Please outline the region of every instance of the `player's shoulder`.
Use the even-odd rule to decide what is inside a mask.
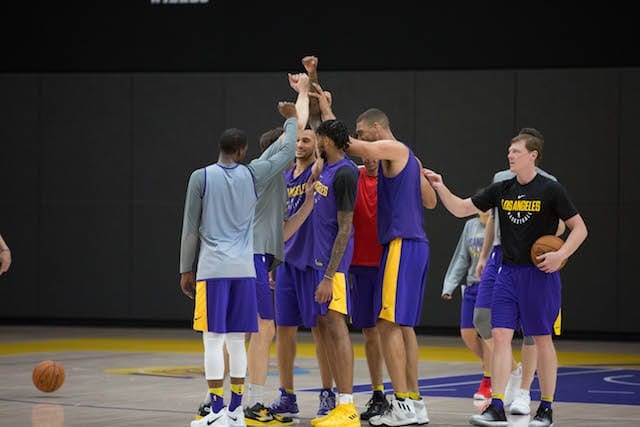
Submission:
[[[494,174],[493,179],[493,183],[504,181],[512,178],[516,175],[508,169],[504,169],[506,170],[499,171]]]
[[[554,181],[558,181],[556,177],[548,172],[538,167],[536,167],[536,171],[542,176]]]

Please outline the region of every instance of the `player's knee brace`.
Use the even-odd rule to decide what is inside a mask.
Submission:
[[[482,338],[486,340],[492,338],[491,329],[491,312],[489,308],[475,308],[474,311],[473,322],[474,326]]]

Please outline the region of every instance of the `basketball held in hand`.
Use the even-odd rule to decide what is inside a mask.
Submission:
[[[564,240],[557,236],[553,235],[543,235],[536,240],[532,246],[530,252],[531,259],[534,265],[538,265],[542,261],[536,258],[544,253],[556,251],[564,244]],[[566,264],[569,258],[565,258],[558,269],[562,269]]]
[[[45,360],[36,365],[32,374],[32,381],[36,388],[44,392],[52,392],[58,390],[63,385],[65,378],[65,371],[61,364],[55,361],[49,360]]]

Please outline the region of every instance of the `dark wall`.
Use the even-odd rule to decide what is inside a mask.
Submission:
[[[55,319],[190,322],[192,304],[179,290],[177,269],[183,204],[187,180],[192,170],[215,160],[217,135],[229,125],[245,128],[253,141],[251,156],[257,154],[257,138],[262,131],[283,123],[275,108],[278,100],[295,98],[283,72],[267,73],[45,73],[0,75],[0,141],[0,182],[5,183],[0,203],[2,233],[11,247],[14,260],[11,270],[0,278],[0,318],[12,320]],[[374,105],[388,112],[396,138],[408,142],[426,166],[442,173],[451,189],[464,196],[489,183],[495,171],[506,168],[507,141],[521,126],[537,126],[547,139],[542,167],[556,176],[567,189],[588,225],[590,236],[563,270],[563,320],[566,333],[638,333],[639,315],[632,306],[640,296],[632,267],[635,246],[640,236],[632,221],[640,200],[634,168],[638,152],[634,124],[640,110],[640,69],[608,69],[321,72],[321,83],[334,94],[334,111],[353,128],[358,113]],[[425,211],[425,227],[430,238],[432,254],[421,325],[427,327],[456,328],[459,316],[459,293],[451,303],[440,300],[443,277],[465,220],[452,217],[440,204],[434,211]]]
[[[107,1],[62,0],[58,1],[11,1],[4,5],[0,19],[1,71],[151,71],[287,71],[297,67],[300,56],[312,54],[320,56],[324,70],[346,71],[383,70],[593,67],[619,67],[640,65],[636,42],[640,33],[632,3],[608,2],[491,1],[415,1],[397,0],[376,4],[369,2],[279,2],[271,1],[243,2],[235,0],[111,0]],[[166,4],[191,2],[199,4]]]

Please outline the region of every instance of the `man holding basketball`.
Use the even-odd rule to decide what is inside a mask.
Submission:
[[[587,237],[586,225],[562,186],[558,183],[537,173],[536,166],[542,158],[543,140],[529,134],[519,134],[511,140],[508,155],[510,170],[517,175],[513,178],[492,184],[475,196],[463,199],[453,194],[444,184],[442,177],[433,171],[427,171],[426,175],[447,209],[457,217],[465,217],[497,206],[499,214],[503,253],[502,267],[496,279],[492,312],[492,333],[494,340],[493,373],[492,384],[493,391],[491,403],[480,415],[470,417],[471,424],[485,426],[504,426],[508,424],[504,409],[504,395],[512,359],[511,342],[515,330],[521,323],[524,335],[533,336],[538,352],[538,374],[542,397],[537,413],[529,425],[533,427],[551,426],[552,422],[552,405],[557,379],[557,357],[552,339],[553,325],[560,308],[561,284],[558,271],[563,260],[572,255]],[[546,253],[540,257],[541,262],[536,268],[530,260],[530,247],[536,239],[545,234],[555,234],[559,219],[563,220],[570,231],[564,244],[558,251]]]

